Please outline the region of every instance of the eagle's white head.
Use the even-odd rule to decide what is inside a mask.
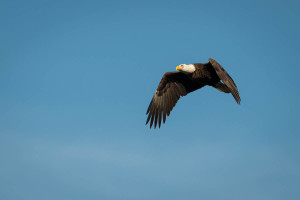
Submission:
[[[181,64],[175,68],[177,69],[175,70],[179,70],[181,72],[188,73],[192,73],[196,70],[194,64],[188,64],[190,65],[185,64]]]

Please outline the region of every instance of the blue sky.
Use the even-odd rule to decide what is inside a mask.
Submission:
[[[0,111],[0,198],[8,200],[23,199],[73,199],[138,200],[163,199],[264,200],[299,199],[300,169],[299,81],[300,25],[299,2],[294,1],[67,1],[28,1],[0,1]],[[145,124],[147,107],[162,76],[167,71],[174,71],[177,64],[205,62],[211,57],[216,59],[234,79],[239,89],[242,101],[239,107],[231,96],[220,92],[210,87],[206,87],[181,99],[161,129],[151,130]]]

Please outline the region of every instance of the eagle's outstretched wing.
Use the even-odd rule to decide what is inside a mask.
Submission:
[[[225,70],[218,62],[211,58],[209,58],[209,61],[212,66],[215,70],[216,72],[219,77],[223,82],[229,89],[237,103],[240,104],[240,100],[241,101],[237,87],[233,80]]]
[[[164,124],[166,120],[166,116],[168,116],[173,108],[176,104],[180,97],[188,94],[188,93],[198,89],[204,86],[194,82],[188,76],[183,73],[177,72],[167,72],[163,76],[153,97],[149,105],[147,112],[148,116],[146,123],[147,125],[150,120],[150,129],[154,122],[154,129],[158,125],[160,128],[162,119]]]

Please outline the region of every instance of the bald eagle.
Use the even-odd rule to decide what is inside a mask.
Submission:
[[[163,76],[150,103],[146,113],[147,117],[146,126],[150,122],[150,129],[154,122],[154,129],[158,125],[160,129],[162,119],[164,124],[166,120],[166,116],[168,116],[173,108],[176,104],[180,97],[188,94],[207,85],[215,88],[222,92],[227,93],[231,93],[238,104],[240,104],[240,100],[241,101],[237,87],[233,80],[220,64],[216,61],[214,59],[210,58],[208,63],[182,64],[176,67],[177,72],[166,72]]]

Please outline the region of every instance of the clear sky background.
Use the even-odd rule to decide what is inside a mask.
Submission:
[[[248,1],[89,1],[44,0],[8,1],[0,0],[0,177],[0,199],[11,200],[95,199],[112,200],[195,199],[218,200],[266,200],[299,199],[300,171],[299,79],[300,27],[299,1],[260,0]],[[186,63],[207,62],[210,57],[216,59],[234,79],[239,89],[242,101],[239,107],[232,96],[222,93],[211,87],[206,87],[181,99],[161,129],[150,130],[145,124],[147,107],[162,76],[167,71],[174,71],[178,64]]]

